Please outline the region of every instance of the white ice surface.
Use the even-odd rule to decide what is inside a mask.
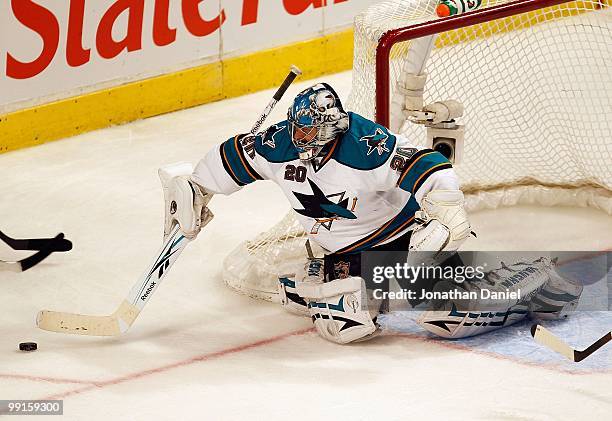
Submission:
[[[53,236],[61,231],[75,244],[71,253],[57,253],[26,273],[0,272],[0,399],[64,398],[65,419],[112,420],[225,420],[284,420],[325,418],[355,420],[453,419],[502,420],[608,419],[612,408],[611,352],[592,355],[594,369],[575,371],[557,355],[533,346],[525,351],[527,326],[511,331],[525,340],[517,342],[504,335],[481,340],[487,345],[431,340],[403,324],[408,333],[385,336],[371,342],[342,347],[327,343],[312,332],[309,320],[289,315],[273,304],[255,301],[227,290],[220,279],[221,260],[235,245],[274,224],[288,209],[279,189],[269,181],[255,184],[230,197],[216,197],[211,205],[216,217],[195,242],[187,248],[128,334],[119,338],[97,338],[61,335],[36,330],[33,317],[42,308],[104,315],[114,311],[162,242],[162,195],[155,170],[163,164],[184,160],[195,163],[212,145],[236,133],[248,131],[274,91],[269,90],[19,151],[0,155],[0,229],[15,237]],[[482,212],[472,216],[478,247],[491,250],[525,249],[576,250],[603,250],[612,248],[612,219],[607,215],[586,209],[524,208]],[[600,336],[598,325],[608,316],[571,333],[558,324],[556,332],[580,334],[572,340],[579,347]],[[282,119],[290,97],[311,82],[293,85],[268,122]],[[326,77],[346,99],[350,86],[349,73]],[[16,351],[19,341],[38,341],[39,351],[27,354]],[[0,244],[0,258],[23,256]],[[521,359],[530,350],[545,357]]]

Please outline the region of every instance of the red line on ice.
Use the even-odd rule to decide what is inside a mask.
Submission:
[[[234,347],[192,357],[185,360],[151,369],[135,372],[127,375],[104,381],[83,382],[86,386],[44,397],[39,399],[46,400],[62,399],[69,396],[80,394],[85,392],[119,384],[155,374],[162,373],[173,369],[219,358],[273,343],[290,337],[304,334],[313,331],[313,327],[308,328],[295,331],[254,342],[241,345]]]
[[[95,384],[95,381],[91,381],[75,379],[58,378],[54,377],[34,376],[30,375],[10,374],[0,374],[0,378],[9,379],[27,380],[31,381],[40,382],[45,382],[61,384],[67,383],[78,384],[85,384],[90,385]]]

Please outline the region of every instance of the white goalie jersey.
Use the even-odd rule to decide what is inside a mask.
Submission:
[[[230,194],[257,180],[272,180],[280,186],[295,212],[297,218],[311,239],[330,252],[343,253],[357,253],[392,241],[413,228],[414,214],[420,207],[421,199],[431,190],[459,190],[458,180],[448,160],[438,152],[414,146],[404,137],[391,133],[384,127],[354,113],[349,113],[349,129],[341,136],[327,145],[318,158],[308,161],[301,161],[290,137],[287,121],[277,123],[255,136],[248,135],[236,136],[213,148],[198,164],[192,175],[192,180],[214,193]]]

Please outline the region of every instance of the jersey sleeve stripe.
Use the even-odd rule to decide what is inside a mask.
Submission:
[[[224,164],[227,164],[231,173],[241,184],[239,185],[245,185],[256,181],[256,178],[249,173],[241,161],[239,153],[235,147],[233,139],[230,139],[222,144],[221,148],[223,153],[221,157],[224,157]]]
[[[451,168],[450,162],[441,154],[431,150],[427,150],[429,151],[416,155],[407,163],[402,175],[398,182],[398,186],[404,190],[414,194],[418,188],[425,180],[429,175],[436,171],[447,168]]]
[[[453,166],[449,163],[441,163],[434,166],[425,172],[416,180],[412,190],[413,193],[416,193],[429,176],[435,172],[445,169],[453,168],[451,167]]]
[[[434,153],[434,151],[430,149],[424,149],[419,151],[412,156],[406,163],[401,175],[398,181],[397,185],[400,186],[409,172],[410,172],[417,162],[425,156]]]
[[[241,182],[236,175],[229,164],[229,163],[226,156],[224,148],[224,144],[222,144],[219,148],[221,160],[224,168],[228,174],[237,185],[242,186],[246,185],[246,183]]]
[[[244,155],[244,151],[238,141],[238,136],[234,136],[234,147],[240,160],[245,170],[248,174],[251,177],[255,180],[264,180],[254,168],[249,164]]]

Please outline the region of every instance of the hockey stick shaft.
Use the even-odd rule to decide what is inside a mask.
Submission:
[[[133,287],[127,297],[113,314],[106,316],[93,316],[44,310],[40,311],[37,316],[37,326],[44,330],[56,332],[97,336],[115,336],[126,332],[133,323],[141,311],[150,299],[169,270],[190,240],[183,236],[178,225],[176,225],[161,248],[156,257]]]
[[[537,342],[575,362],[579,362],[583,360],[612,340],[612,332],[607,333],[584,350],[576,350],[565,343],[551,332],[540,325],[535,324],[531,328],[531,333],[533,337]]]
[[[290,72],[289,73],[268,104],[261,115],[252,128],[250,132],[252,134],[256,134],[259,129],[268,116],[287,90],[296,77],[302,74],[301,70],[295,66],[291,66]]]

